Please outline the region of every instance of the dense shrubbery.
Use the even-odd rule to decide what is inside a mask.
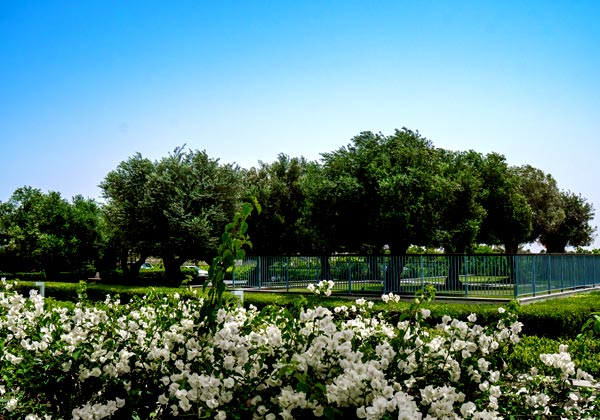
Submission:
[[[423,324],[431,313],[416,299],[405,316],[395,324],[387,323],[372,303],[360,299],[332,310],[322,306],[266,307],[261,311],[231,306],[219,308],[213,323],[204,315],[207,299],[170,294],[161,296],[152,292],[125,305],[108,297],[94,306],[85,300],[90,290],[80,289],[81,301],[75,305],[54,305],[33,292],[28,298],[8,290],[0,292],[0,368],[0,416],[9,419],[73,418],[77,419],[124,418],[171,418],[175,417],[281,419],[306,418],[429,419],[446,418],[489,419],[516,414],[529,418],[542,415],[576,418],[598,415],[590,389],[571,387],[573,378],[592,379],[577,369],[565,347],[549,349],[537,360],[521,357],[522,365],[504,364],[519,348],[521,324],[510,311],[498,310],[499,323],[479,327],[475,314],[462,321],[446,316],[433,330]],[[383,296],[392,309],[396,304],[394,296]],[[322,295],[331,285],[323,283],[316,288]]]
[[[600,293],[593,292],[560,299],[534,303],[521,306],[519,310],[519,318],[524,324],[523,335],[553,338],[575,338],[591,314],[600,310]],[[434,326],[446,315],[463,320],[471,313],[476,313],[480,322],[485,325],[496,323],[499,319],[497,305],[487,304],[478,304],[436,303],[430,305],[431,315],[427,325]],[[118,295],[122,302],[128,302],[135,296],[141,298],[149,291],[145,286],[131,287],[98,284],[88,286],[88,295],[90,300],[99,302],[104,300],[107,294],[114,296]],[[302,301],[302,295],[256,292],[245,292],[245,306],[253,305],[259,309],[272,305],[288,308],[292,308]],[[78,284],[47,282],[46,287],[46,295],[60,301],[77,301]],[[403,302],[391,307],[384,307],[375,300],[375,308],[384,311],[385,319],[394,324],[408,310],[410,303],[404,298]],[[320,304],[332,310],[336,307],[348,303],[348,297],[332,297]],[[187,289],[167,287],[154,289],[160,294],[180,293],[184,295],[188,293]],[[33,282],[20,282],[16,289],[26,297],[31,289],[36,287]]]

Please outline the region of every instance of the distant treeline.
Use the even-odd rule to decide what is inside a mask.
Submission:
[[[353,138],[349,144],[331,152],[324,153],[318,162],[282,154],[273,162],[246,169],[211,158],[205,152],[178,148],[160,160],[152,161],[137,153],[108,173],[101,184],[104,203],[78,196],[68,201],[55,191],[46,193],[29,186],[17,189],[7,202],[0,203],[0,272],[43,270],[49,279],[65,271],[95,272],[119,267],[127,277],[136,278],[143,262],[150,256],[161,257],[167,277],[176,280],[181,278],[180,266],[186,261],[211,261],[225,225],[244,201],[256,196],[264,211],[251,215],[249,233],[253,247],[250,253],[260,255],[329,254],[335,252],[404,254],[418,247],[442,250],[447,253],[469,253],[483,246],[515,254],[523,244],[539,241],[550,253],[562,253],[567,248],[591,245],[595,229],[590,223],[594,215],[593,206],[582,195],[560,189],[551,175],[531,166],[510,166],[502,155],[495,153],[484,155],[474,151],[453,151],[437,148],[417,132],[402,128],[389,136],[365,132]]]

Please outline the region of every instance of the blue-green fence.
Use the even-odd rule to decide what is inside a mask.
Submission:
[[[460,255],[429,254],[425,255],[385,256],[361,256],[351,255],[329,256],[254,256],[238,262],[233,273],[232,286],[236,288],[250,288],[263,290],[303,291],[308,285],[317,283],[321,280],[333,280],[335,284],[334,292],[361,295],[391,293],[413,293],[429,284],[435,286],[438,293],[464,297],[516,298],[600,286],[600,255],[574,254]]]

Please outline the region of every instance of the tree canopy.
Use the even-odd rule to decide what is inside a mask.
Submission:
[[[265,210],[260,213],[252,216],[250,229],[253,246],[252,252],[256,254],[271,255],[287,254],[300,252],[309,254],[313,250],[311,237],[304,217],[303,210],[305,206],[306,194],[303,184],[308,172],[308,162],[303,158],[291,158],[281,153],[274,162],[270,163],[259,162],[259,168],[250,168],[245,177],[249,196],[255,197]]]
[[[16,190],[7,202],[0,204],[0,222],[5,240],[5,254],[11,258],[13,269],[25,271],[44,270],[48,279],[55,279],[60,271],[84,270],[98,258],[102,242],[100,228],[100,207],[92,200],[77,196],[70,202],[62,198],[60,193],[52,191],[47,193],[30,187],[23,187]]]
[[[168,277],[176,279],[180,277],[180,265],[190,259],[210,260],[216,250],[218,240],[225,224],[233,215],[240,204],[243,191],[240,169],[231,165],[220,165],[218,160],[210,159],[205,152],[187,151],[178,147],[174,152],[158,161],[152,162],[138,154],[121,163],[118,168],[107,175],[101,186],[106,200],[107,224],[115,240],[124,252],[135,253],[138,257],[134,270],[138,268],[149,255],[158,256],[162,258]]]
[[[57,192],[44,193],[32,187],[18,188],[7,202],[0,204],[0,268],[43,269],[51,276],[63,269],[99,265],[102,260],[111,269],[117,259],[125,273],[135,278],[143,262],[150,256],[162,258],[168,278],[175,280],[181,278],[180,265],[189,260],[209,261],[214,257],[223,228],[246,199],[256,199],[262,207],[262,213],[250,215],[249,230],[255,248],[249,252],[263,255],[353,253],[381,253],[384,248],[397,255],[405,254],[410,246],[441,249],[448,253],[469,253],[482,244],[496,248],[502,246],[507,254],[516,253],[523,244],[540,241],[549,252],[564,252],[567,247],[582,247],[592,243],[596,229],[590,225],[595,213],[592,204],[578,194],[561,191],[554,177],[530,165],[510,166],[503,155],[496,153],[482,154],[475,151],[452,151],[434,147],[432,142],[415,131],[404,128],[389,135],[364,131],[336,150],[323,153],[319,162],[280,154],[275,161],[246,170],[212,159],[204,152],[179,148],[155,162],[136,153],[108,173],[100,185],[105,200],[103,204],[76,195],[70,203]]]
[[[564,253],[567,246],[576,247],[587,246],[592,243],[596,229],[589,224],[594,215],[594,208],[587,200],[580,195],[575,194],[571,192],[561,192],[560,197],[562,203],[561,207],[564,213],[564,218],[550,229],[544,232],[540,236],[540,241],[546,248],[549,253]]]
[[[418,132],[402,129],[389,136],[365,132],[352,139],[352,143],[333,152],[323,154],[323,163],[321,172],[314,171],[315,177],[309,181],[309,202],[311,221],[328,240],[327,248],[355,252],[366,249],[379,251],[387,244],[394,253],[404,254],[411,244],[420,245],[429,244],[433,239],[432,227],[438,216],[437,205],[444,194],[445,182],[439,171],[439,159],[436,151],[429,140],[420,136]]]

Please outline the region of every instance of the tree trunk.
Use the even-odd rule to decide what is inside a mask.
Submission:
[[[455,256],[446,256],[449,260],[449,269],[447,278],[446,278],[444,287],[446,291],[460,291],[464,290],[464,286],[460,280],[460,275],[461,275],[464,262],[464,258],[460,254]]]
[[[505,249],[507,256],[507,260],[509,279],[511,283],[515,283],[516,279],[516,261],[515,256],[518,251],[518,244],[505,244]]]
[[[145,261],[148,256],[147,254],[142,254],[138,260],[137,260],[133,263],[129,265],[129,269],[127,275],[128,279],[133,280],[135,280],[139,279],[139,275],[140,269],[142,265]]]
[[[183,262],[181,258],[177,258],[172,255],[162,255],[166,279],[169,284],[176,285],[180,284],[183,279],[183,275],[180,267]]]
[[[119,264],[123,274],[124,278],[127,278],[129,273],[128,258],[128,254],[127,250],[124,249],[119,252]]]
[[[546,241],[549,243],[544,244],[546,248],[546,252],[549,253],[565,253],[566,243],[565,241]]]
[[[331,276],[331,268],[328,255],[322,255],[321,257],[321,261],[320,268],[321,266],[320,279],[323,280],[329,280]]]

